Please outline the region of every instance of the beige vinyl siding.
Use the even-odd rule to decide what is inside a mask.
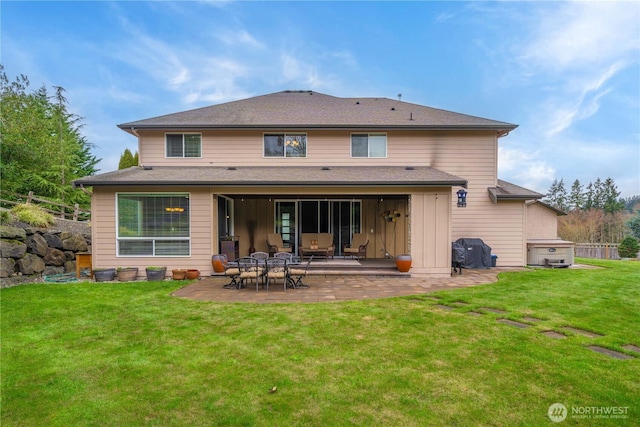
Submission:
[[[525,229],[524,203],[519,201],[503,202],[494,205],[487,196],[486,200],[468,201],[468,208],[458,208],[453,203],[453,227],[452,240],[454,241],[460,238],[479,238],[492,248],[492,253],[498,256],[498,266],[523,266],[526,262],[526,251],[524,235]],[[476,203],[474,207],[470,209],[470,203]]]
[[[533,203],[526,206],[527,224],[527,231],[526,235],[527,239],[558,239],[557,226],[557,213],[546,207],[537,203]]]
[[[374,166],[378,165],[391,166],[430,166],[452,173],[449,169],[454,168],[462,173],[467,172],[478,173],[495,168],[495,134],[488,132],[455,132],[447,134],[442,132],[392,131],[387,132],[387,158],[350,158],[351,136],[354,130],[309,130],[305,132],[307,136],[307,158],[264,158],[263,153],[263,130],[209,130],[202,132],[202,158],[165,158],[165,131],[140,131],[140,164],[147,166],[204,166],[208,165],[221,166],[253,166],[278,165],[339,166],[362,165]],[[293,132],[293,129],[269,130],[268,133]],[[470,163],[461,164],[461,158],[471,159]]]
[[[116,187],[107,189],[95,186],[92,198],[92,240],[98,243],[93,245],[93,267],[139,267],[139,276],[144,276],[144,269],[148,266],[165,266],[170,270],[176,268],[186,269],[191,268],[199,269],[202,275],[209,275],[211,271],[211,265],[210,261],[213,249],[211,235],[213,216],[212,198],[208,188],[163,188],[161,193],[190,193],[191,249],[191,256],[187,257],[116,257],[116,193],[155,193],[143,187]]]

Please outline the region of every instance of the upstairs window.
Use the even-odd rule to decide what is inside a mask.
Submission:
[[[307,139],[306,134],[264,134],[264,157],[306,157]]]
[[[387,158],[387,138],[386,134],[375,134],[352,134],[351,139],[351,157],[366,158]]]
[[[197,158],[201,157],[201,135],[192,133],[178,133],[174,134],[166,134],[166,157],[173,158]]]

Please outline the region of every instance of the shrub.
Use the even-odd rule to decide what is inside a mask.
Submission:
[[[640,249],[638,242],[636,238],[631,236],[627,236],[620,244],[618,250],[620,257],[625,258],[636,258]]]
[[[2,209],[1,211],[0,209],[0,224],[9,224],[15,221],[15,219],[13,215],[12,215],[10,211]]]
[[[18,220],[37,227],[47,227],[53,224],[55,220],[53,216],[45,211],[37,205],[29,204],[20,204],[13,207],[11,211],[17,218]]]

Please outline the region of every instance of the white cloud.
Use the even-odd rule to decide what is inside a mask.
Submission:
[[[570,88],[560,93],[564,95],[571,93],[576,97],[562,97],[558,100],[548,100],[544,107],[546,111],[547,119],[549,123],[549,128],[547,132],[547,136],[551,137],[561,132],[570,127],[575,121],[587,119],[597,113],[600,107],[600,102],[601,98],[610,92],[611,88],[603,88],[603,86],[619,72],[625,66],[620,62],[616,62],[607,68],[601,75],[597,76],[590,81],[582,81],[582,87],[573,90]],[[572,86],[576,86],[575,81]],[[545,114],[543,111],[543,118]]]
[[[520,59],[531,67],[553,73],[570,70],[577,70],[581,72],[590,66],[613,62],[618,58],[638,51],[639,42],[638,35],[638,4],[634,2],[582,2],[573,2],[551,3],[554,7],[544,10],[539,16],[535,16],[537,27],[533,29],[530,43],[524,46]]]
[[[539,152],[499,147],[498,154],[499,174],[499,178],[525,187],[536,191],[544,193],[548,182],[553,179],[555,172],[554,168],[541,156]]]
[[[218,31],[215,35],[220,41],[226,45],[231,46],[247,46],[260,49],[264,48],[264,44],[255,39],[250,33],[243,29],[225,29]]]

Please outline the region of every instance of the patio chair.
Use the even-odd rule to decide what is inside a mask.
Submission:
[[[250,257],[256,259],[264,261],[265,260],[269,258],[269,254],[265,252],[261,252],[257,251],[259,252],[254,252],[250,254]]]
[[[220,260],[225,269],[224,272],[225,276],[230,276],[231,282],[223,286],[223,288],[228,289],[239,288],[240,284],[239,279],[240,274],[240,270],[237,263],[229,263],[227,259],[226,255],[220,255]]]
[[[307,264],[302,264],[289,266],[288,271],[288,281],[292,288],[307,288],[310,287],[302,282],[303,278],[307,276],[309,266],[314,256],[312,254],[306,263]]]
[[[345,256],[349,255],[349,256],[358,258],[358,259],[362,258],[366,259],[367,246],[369,242],[368,235],[364,233],[353,233],[351,243],[344,245],[343,252]]]
[[[292,252],[292,248],[288,247],[285,247],[283,242],[282,237],[279,233],[267,233],[267,242],[269,249],[269,253],[271,257],[278,252]]]
[[[239,276],[240,282],[239,288],[241,288],[243,283],[253,280],[255,280],[256,284],[256,291],[260,290],[259,289],[259,284],[260,280],[264,275],[264,268],[259,264],[261,264],[259,259],[250,257],[244,257],[237,260],[240,272]]]
[[[268,292],[271,281],[283,280],[284,291],[286,292],[287,287],[288,283],[287,264],[286,259],[282,258],[277,258],[273,257],[266,260],[266,270],[265,277],[267,292]]]
[[[276,252],[273,256],[274,258],[278,258],[285,259],[288,263],[292,263],[293,261],[293,254],[289,252]]]

